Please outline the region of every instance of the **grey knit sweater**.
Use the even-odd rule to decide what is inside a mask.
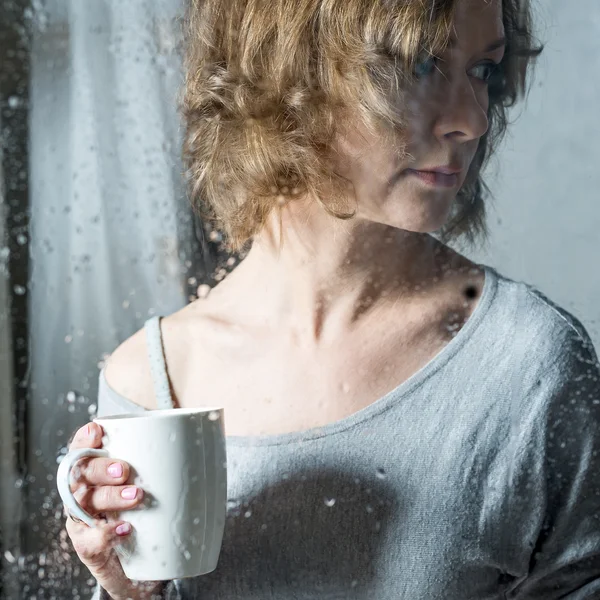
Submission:
[[[214,572],[199,578],[166,583],[162,598],[221,600],[416,600],[585,599],[600,598],[600,367],[590,339],[582,324],[530,286],[509,280],[488,267],[483,295],[473,315],[452,341],[416,374],[370,406],[348,418],[308,432],[251,438],[229,437],[227,442],[229,481],[228,517],[219,565]],[[111,390],[101,373],[99,411],[103,415],[140,409]],[[160,356],[160,333],[147,335],[153,357]],[[165,389],[157,389],[157,397],[164,398]]]

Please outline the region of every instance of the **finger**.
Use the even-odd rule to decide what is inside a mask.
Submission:
[[[110,522],[96,521],[95,527],[89,527],[82,523],[78,523],[68,519],[66,523],[66,528],[75,550],[83,562],[91,569],[101,568],[107,562],[107,556],[114,547],[121,542],[123,538],[131,533],[131,525],[123,521],[114,521]]]
[[[80,506],[89,513],[96,514],[106,512],[117,512],[133,508],[137,506],[143,501],[144,493],[142,489],[135,486],[110,486],[88,487],[82,486],[74,494]]]
[[[95,486],[100,485],[117,485],[124,484],[128,479],[130,472],[128,463],[108,458],[91,458],[87,459],[82,459],[73,467],[72,474],[74,485],[71,487],[77,487],[79,483]]]
[[[100,448],[102,444],[103,429],[97,424],[92,422],[79,429],[76,433],[71,444],[70,445],[69,450],[80,448]]]

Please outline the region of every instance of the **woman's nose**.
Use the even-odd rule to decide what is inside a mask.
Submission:
[[[449,82],[438,101],[438,114],[434,129],[435,136],[441,139],[451,138],[460,143],[478,139],[486,133],[488,128],[488,121],[487,112],[488,106],[487,89],[476,90],[468,77],[466,75],[454,84]]]

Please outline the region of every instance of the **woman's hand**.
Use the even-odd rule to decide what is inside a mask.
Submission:
[[[78,556],[98,582],[114,600],[119,600],[127,598],[140,599],[150,598],[163,586],[158,582],[134,583],[126,577],[115,550],[116,546],[131,533],[131,525],[121,520],[110,520],[98,519],[98,515],[120,511],[138,506],[143,498],[143,490],[135,486],[125,485],[129,475],[129,465],[125,462],[107,458],[84,458],[79,461],[72,471],[74,478],[71,488],[79,504],[90,514],[96,517],[96,527],[92,528],[81,522],[67,518],[66,528]],[[90,423],[77,431],[71,444],[69,450],[84,448],[102,448],[103,429],[97,423]]]

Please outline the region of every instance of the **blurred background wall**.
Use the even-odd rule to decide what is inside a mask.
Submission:
[[[539,37],[545,46],[527,102],[516,107],[511,116],[514,121],[497,159],[491,163],[489,184],[496,197],[489,215],[491,238],[487,251],[471,253],[475,259],[491,264],[514,279],[521,279],[533,284],[553,300],[580,318],[593,338],[596,348],[600,347],[600,171],[597,166],[600,160],[600,119],[597,114],[600,95],[600,3],[595,0],[580,0],[570,3],[559,0],[533,0]]]

